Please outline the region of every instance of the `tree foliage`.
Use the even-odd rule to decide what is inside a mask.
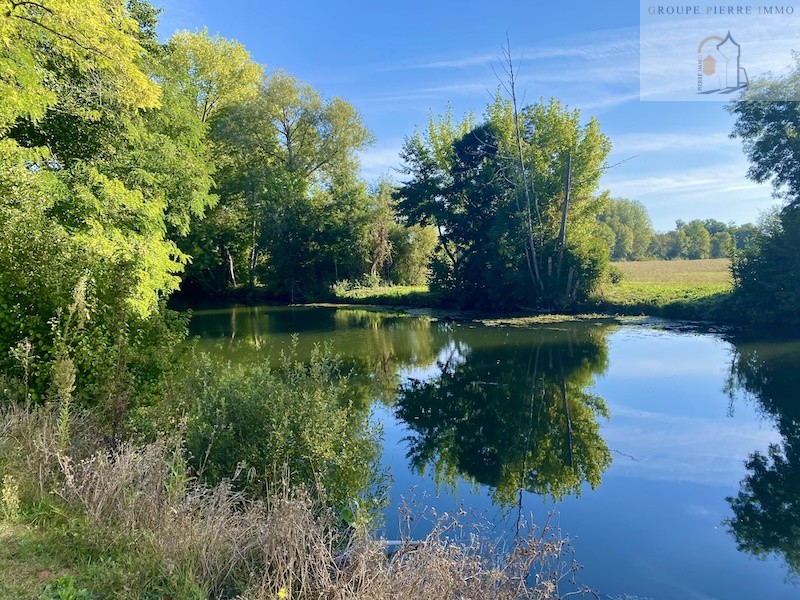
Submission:
[[[606,239],[612,249],[611,256],[612,260],[640,260],[646,257],[654,231],[644,205],[637,201],[621,198],[619,199],[610,199],[598,217],[599,223],[606,225],[612,234]]]
[[[778,195],[782,196],[791,208],[800,207],[800,108],[796,99],[800,96],[800,54],[795,53],[796,63],[792,72],[782,78],[765,78],[751,83],[743,97],[729,105],[728,109],[736,118],[731,137],[741,139],[746,153],[751,163],[748,176],[759,183],[770,181]],[[778,98],[794,98],[795,100],[775,100]]]
[[[595,195],[602,164],[611,146],[594,119],[583,125],[578,112],[565,109],[556,100],[524,108],[515,121],[515,106],[499,97],[488,109],[485,123],[471,127],[468,120],[456,125],[448,115],[430,124],[426,136],[419,132],[406,140],[401,157],[409,180],[398,190],[399,209],[412,222],[437,227],[440,252],[434,266],[434,285],[471,305],[512,306],[570,302],[589,293],[604,268],[608,255],[593,225],[602,201]],[[530,208],[521,197],[519,166],[514,157],[516,123],[520,123],[520,150],[530,186],[526,198],[534,198]],[[566,209],[565,227],[560,226]]]
[[[0,42],[15,45],[9,62],[3,62],[2,85],[22,86],[37,98],[33,104],[11,93],[2,95],[0,143],[0,347],[30,344],[32,390],[46,397],[50,380],[66,363],[76,370],[77,398],[96,403],[108,402],[111,412],[118,415],[127,401],[117,387],[127,381],[145,399],[167,364],[145,350],[152,344],[163,345],[162,358],[168,359],[183,327],[166,327],[162,300],[179,285],[179,276],[187,260],[174,241],[214,202],[210,192],[212,170],[204,127],[174,84],[179,75],[167,65],[167,53],[157,42],[154,29],[157,10],[137,0],[126,5],[116,2],[90,2],[80,7],[71,2],[10,3],[3,9]],[[58,333],[71,318],[67,306],[85,306],[80,326]],[[11,369],[15,361],[3,352],[0,363]]]
[[[137,38],[138,23],[131,17],[123,0],[88,0],[79,4],[68,0],[42,0],[38,2],[3,0],[0,4],[0,127],[0,134],[19,118],[36,121],[69,90],[64,75],[69,74],[94,82],[90,92],[98,99],[112,99],[125,105],[140,108],[156,108],[159,104],[159,88],[141,68],[140,61],[144,51]]]
[[[748,176],[758,182],[771,181],[777,195],[783,198],[785,206],[775,214],[766,218],[752,245],[738,256],[734,266],[735,290],[741,308],[753,321],[799,324],[798,313],[800,305],[800,178],[800,111],[796,101],[776,100],[774,98],[797,98],[800,94],[800,57],[793,71],[783,78],[759,80],[738,100],[730,105],[729,109],[737,118],[732,135],[742,140],[751,165]]]

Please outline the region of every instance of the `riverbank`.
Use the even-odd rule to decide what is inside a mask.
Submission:
[[[536,315],[513,313],[502,319],[505,323],[518,319],[534,322],[544,322],[569,318],[612,318],[618,316],[654,317],[680,320],[703,321],[721,324],[737,324],[737,319],[730,305],[733,284],[730,272],[730,261],[723,259],[623,262],[613,263],[613,279],[600,287],[591,298],[577,305],[565,315]],[[443,297],[424,286],[390,286],[335,291],[331,303],[453,310]]]

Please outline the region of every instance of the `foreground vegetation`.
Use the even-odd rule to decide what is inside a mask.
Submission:
[[[342,435],[265,403],[266,414],[252,414],[253,405],[230,407],[260,424],[255,432],[240,413],[224,426],[235,436],[269,435],[285,448],[262,448],[259,465],[241,462],[229,478],[204,478],[203,469],[224,472],[232,448],[229,440],[221,452],[209,445],[200,457],[186,450],[204,436],[176,430],[148,442],[130,442],[111,448],[96,413],[59,406],[27,408],[7,403],[0,413],[0,535],[4,541],[0,556],[2,597],[89,600],[93,599],[234,598],[268,600],[276,598],[394,598],[413,593],[415,597],[435,599],[441,597],[558,598],[576,572],[569,541],[549,526],[517,537],[512,548],[495,549],[476,536],[464,536],[464,526],[449,515],[414,514],[407,508],[399,515],[408,522],[430,517],[430,532],[422,540],[405,537],[391,547],[370,535],[370,522],[358,516],[368,498],[346,510],[321,486],[339,457],[357,471],[364,461]],[[308,401],[318,395],[303,377],[323,383],[328,380],[325,360],[316,357],[304,375],[283,374],[295,385],[283,391],[275,379],[264,388],[253,388],[247,378],[224,382],[205,391],[212,408],[231,386],[252,397],[270,398],[283,393]],[[351,478],[334,473],[334,491],[341,493]],[[326,449],[325,437],[350,447],[349,451]],[[295,448],[298,440],[311,440],[313,448]],[[344,390],[342,381],[331,380],[332,389]],[[353,489],[341,497],[354,498]],[[294,425],[280,422],[287,417]]]

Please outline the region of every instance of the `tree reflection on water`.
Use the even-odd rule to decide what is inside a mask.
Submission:
[[[607,370],[608,362],[604,330],[583,328],[541,329],[501,345],[471,347],[464,342],[454,341],[439,355],[438,374],[427,380],[413,380],[400,392],[395,412],[410,428],[408,459],[418,473],[432,467],[438,482],[454,486],[459,477],[491,487],[494,501],[506,508],[520,500],[522,489],[553,499],[580,494],[585,482],[594,488],[600,484],[602,474],[611,464],[611,454],[599,431],[598,417],[610,417],[603,399],[586,390],[593,385],[593,377]]]
[[[760,558],[774,554],[784,558],[791,579],[800,580],[800,398],[797,393],[800,388],[800,342],[770,343],[736,343],[727,390],[732,398],[741,392],[756,400],[764,414],[774,420],[783,439],[779,444],[772,444],[766,453],[756,451],[746,460],[747,473],[736,496],[727,498],[734,514],[724,522],[735,538],[739,549]]]

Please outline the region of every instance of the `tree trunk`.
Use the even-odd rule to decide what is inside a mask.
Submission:
[[[571,152],[567,156],[567,169],[565,187],[565,192],[559,238],[559,253],[556,274],[557,279],[560,279],[564,251],[565,247],[566,229],[566,224],[570,198],[571,186],[571,175],[572,165]]]
[[[225,247],[226,260],[227,260],[231,285],[235,288],[237,284],[236,280],[235,271],[234,261],[231,253],[229,248]]]

